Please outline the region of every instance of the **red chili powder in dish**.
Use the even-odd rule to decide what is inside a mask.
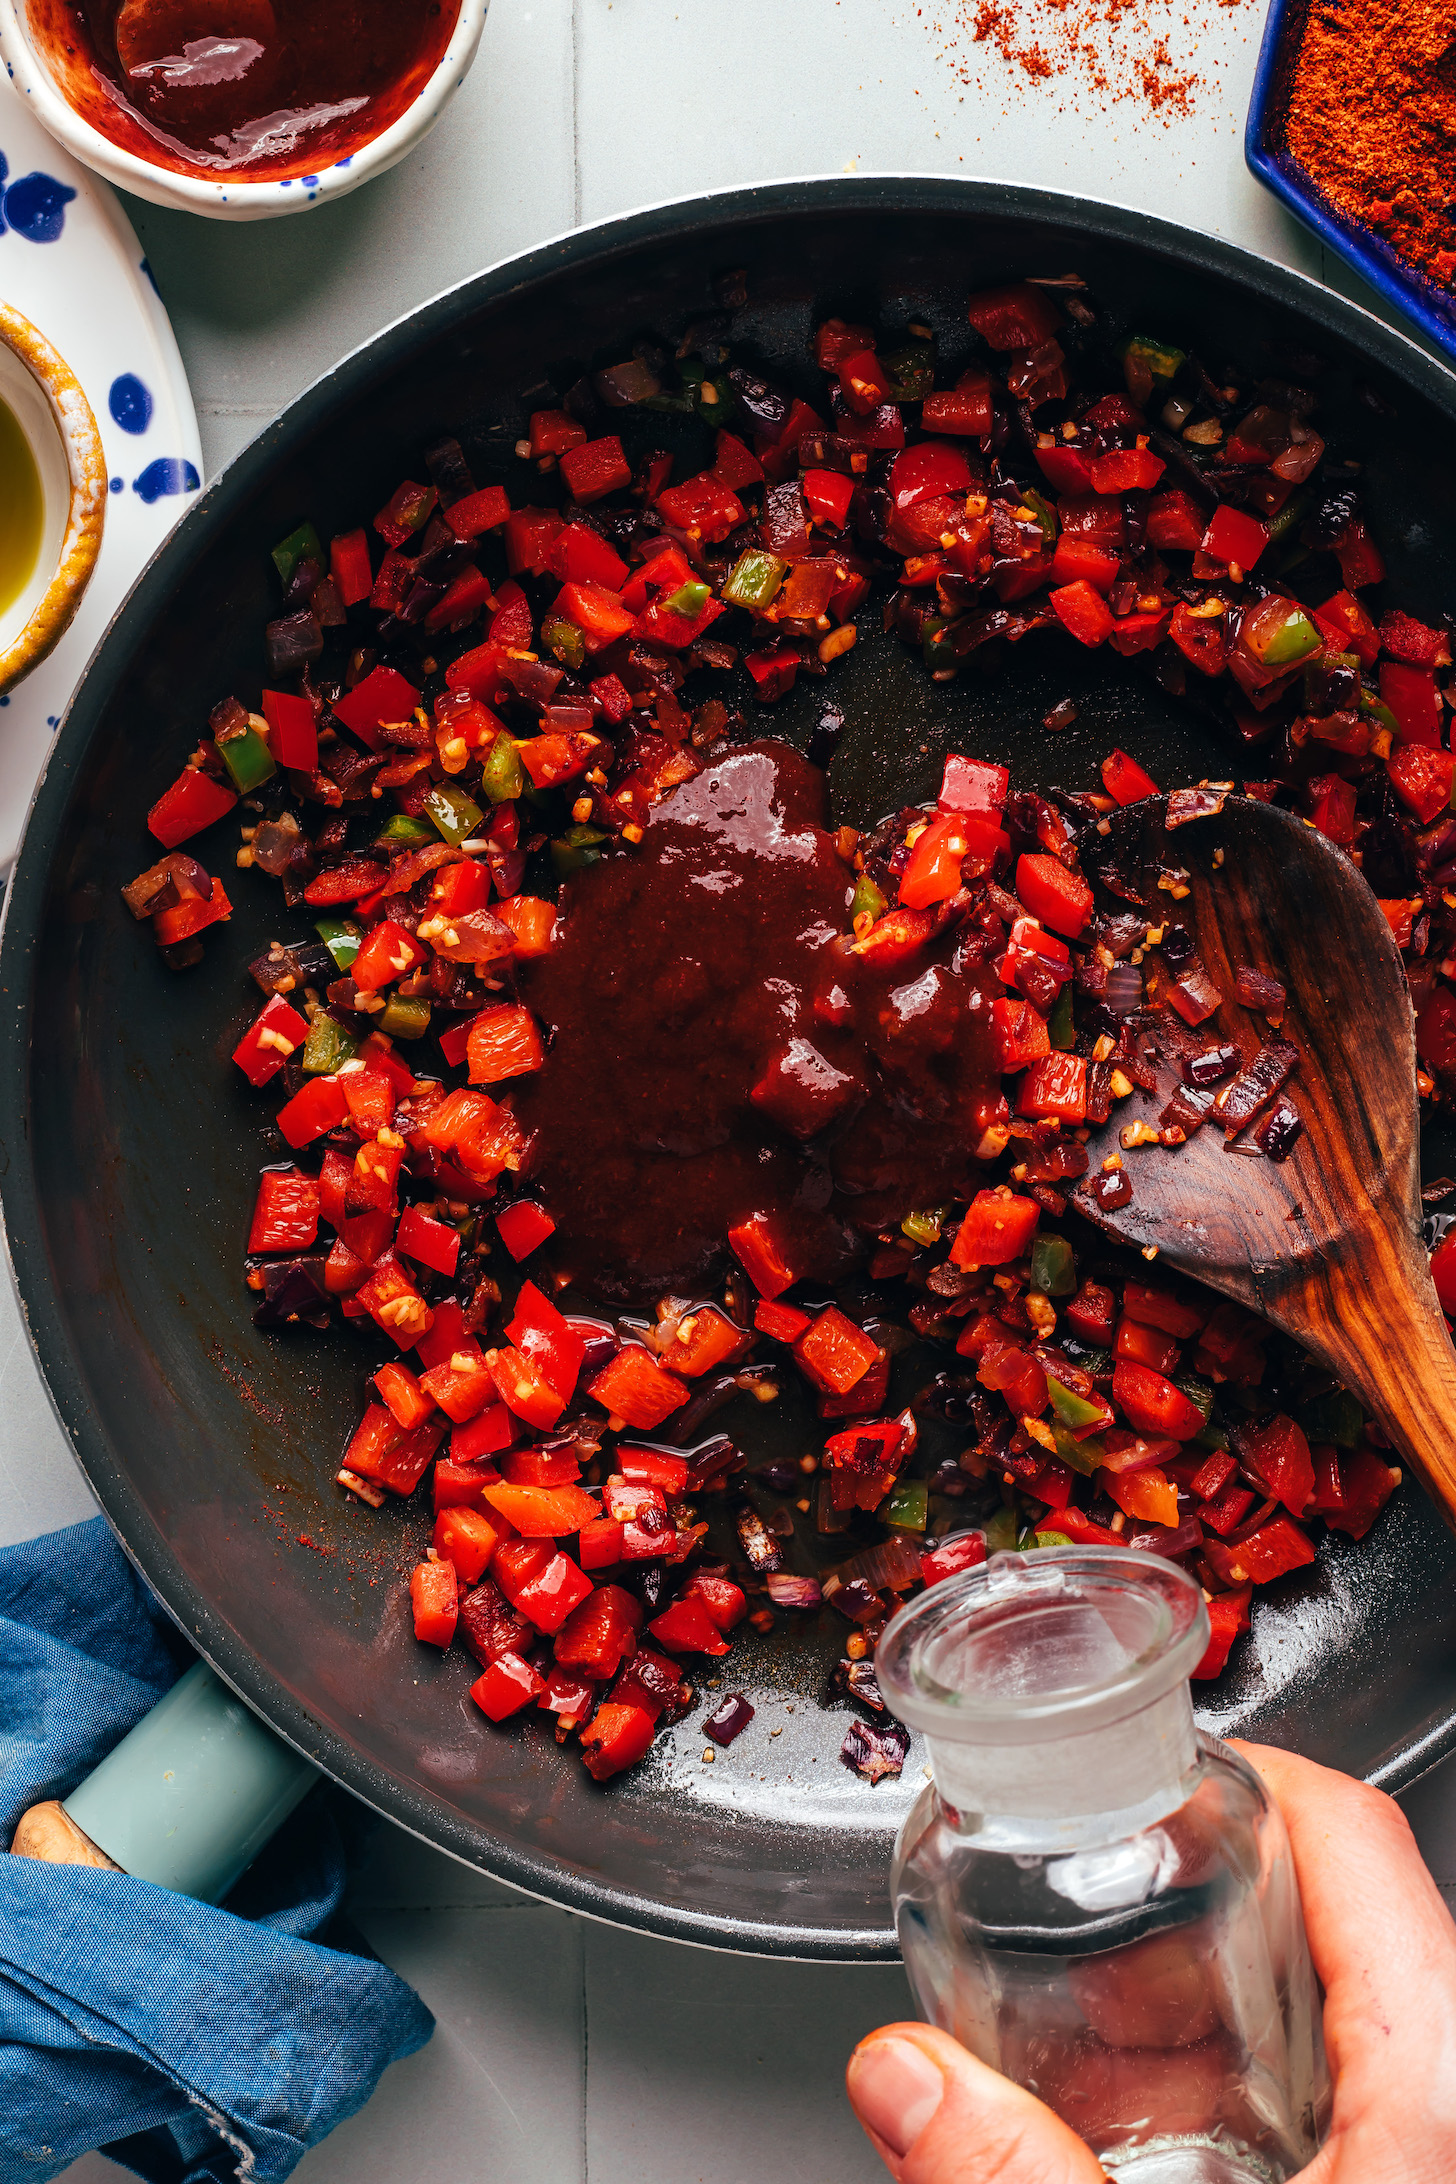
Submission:
[[[31,34],[73,110],[119,147],[175,172],[275,182],[308,176],[353,154],[400,118],[439,65],[459,16],[460,0],[29,0]]]
[[[1069,95],[1061,103],[1073,109],[1085,103],[1105,111],[1128,101],[1164,124],[1193,111],[1200,93],[1209,87],[1208,43],[1211,23],[1218,9],[1240,6],[1241,0],[1128,0],[944,0],[941,6],[917,9],[939,39],[942,55],[962,83],[984,92],[977,47],[993,46],[1003,61],[1033,81]]]
[[[1312,0],[1296,61],[1285,132],[1288,149],[1340,215],[1369,224],[1405,257],[1444,284],[1456,280],[1456,9],[1449,0]]]

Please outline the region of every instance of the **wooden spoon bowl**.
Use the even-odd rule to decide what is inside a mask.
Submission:
[[[1175,1055],[1153,1055],[1159,1089],[1121,1102],[1088,1142],[1091,1167],[1073,1202],[1097,1225],[1243,1304],[1295,1338],[1360,1398],[1419,1476],[1456,1530],[1456,1358],[1434,1290],[1422,1241],[1414,1018],[1400,953],[1373,892],[1350,860],[1303,820],[1263,802],[1230,796],[1217,814],[1168,828],[1168,798],[1150,798],[1115,814],[1085,861],[1115,892],[1137,899],[1152,925],[1185,924],[1224,1002],[1187,1045],[1236,1044],[1242,1067],[1272,1038],[1291,1041],[1302,1057],[1286,1088],[1304,1128],[1284,1161],[1237,1152],[1214,1114],[1181,1145],[1122,1148],[1122,1131],[1135,1119],[1154,1125],[1182,1076]],[[1277,1030],[1233,998],[1241,967],[1266,972],[1286,988],[1286,1011]],[[1097,1203],[1102,1162],[1119,1153],[1133,1193],[1119,1209]]]

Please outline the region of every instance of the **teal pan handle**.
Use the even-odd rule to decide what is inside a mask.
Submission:
[[[62,1805],[65,1814],[123,1872],[208,1903],[219,1903],[316,1781],[320,1771],[269,1731],[204,1662],[197,1662]]]

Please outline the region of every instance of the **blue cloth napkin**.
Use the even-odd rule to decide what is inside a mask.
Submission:
[[[379,1962],[314,1942],[338,1912],[346,1871],[338,1813],[352,1808],[321,1784],[217,1909],[128,1876],[0,1855],[0,2184],[43,2184],[93,2147],[155,2184],[217,2184],[236,2177],[266,2184],[288,2177],[302,2155],[368,2099],[385,2067],[426,2043],[434,2022],[414,1992]],[[99,1518],[0,1552],[0,1847],[30,1804],[70,1793],[194,1659]]]

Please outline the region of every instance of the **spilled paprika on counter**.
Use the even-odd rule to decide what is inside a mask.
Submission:
[[[32,0],[30,30],[72,108],[121,149],[178,172],[210,176],[230,173],[250,182],[296,180],[349,157],[400,118],[439,66],[458,18],[460,0],[424,0],[403,7],[390,0],[178,0]]]

